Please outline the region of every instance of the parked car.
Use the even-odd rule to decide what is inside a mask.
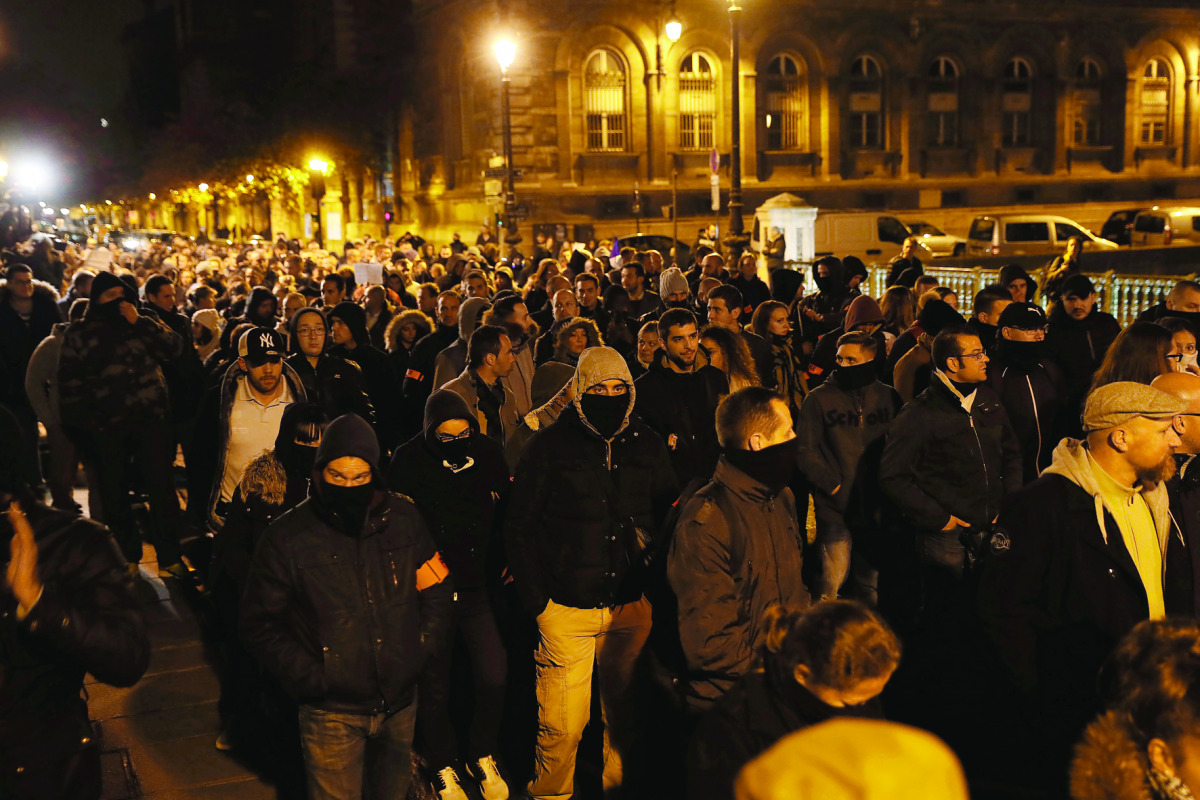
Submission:
[[[1138,213],[1147,209],[1139,208],[1116,210],[1110,215],[1101,228],[1100,236],[1121,245],[1130,245],[1133,222]]]
[[[923,246],[931,253],[934,258],[943,257],[957,257],[964,254],[966,247],[966,238],[949,235],[933,225],[924,221],[904,221],[913,236],[917,236]]]
[[[989,215],[974,218],[968,234],[967,256],[1055,255],[1065,250],[1067,240],[1076,236],[1082,237],[1084,250],[1114,250],[1119,246],[1115,243],[1099,237],[1078,223],[1064,217],[1039,214],[1024,214],[1020,215]]]
[[[1163,247],[1173,245],[1184,245],[1193,246],[1200,245],[1200,208],[1190,207],[1156,207],[1138,212],[1132,223],[1131,244],[1136,247]]]

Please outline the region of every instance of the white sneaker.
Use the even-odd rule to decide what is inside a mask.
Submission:
[[[479,781],[484,800],[509,800],[509,788],[502,777],[492,756],[485,756],[473,764],[471,771],[474,777]]]
[[[434,778],[434,787],[441,800],[469,800],[468,796],[462,788],[460,780],[453,767],[446,767],[439,771]]]

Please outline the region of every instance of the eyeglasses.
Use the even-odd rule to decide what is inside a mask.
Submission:
[[[986,360],[987,356],[985,350],[981,350],[971,353],[965,353],[957,357],[961,360],[962,359]]]
[[[297,334],[301,336],[314,336],[318,334],[324,334],[326,329],[322,326],[315,326],[311,327],[301,327],[297,328]]]
[[[441,442],[446,443],[469,439],[471,434],[471,429],[468,427],[458,434],[454,435],[439,432],[435,433],[436,438]]]

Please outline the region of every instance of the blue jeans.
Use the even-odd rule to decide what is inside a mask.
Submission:
[[[405,800],[411,777],[410,753],[416,717],[416,702],[406,708],[388,715],[381,713],[363,715],[331,712],[304,705],[299,710],[300,735],[306,768],[309,800],[357,800],[364,797],[382,800]]]

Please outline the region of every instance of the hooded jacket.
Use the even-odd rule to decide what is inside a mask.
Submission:
[[[1064,375],[1067,394],[1067,413],[1073,424],[1073,434],[1079,434],[1077,417],[1080,413],[1092,380],[1107,351],[1121,331],[1121,327],[1115,317],[1101,310],[1098,303],[1084,320],[1076,320],[1065,311],[1061,302],[1056,302],[1049,313],[1047,334],[1045,340],[1047,355],[1058,364]]]
[[[486,299],[472,297],[462,302],[459,309],[458,336],[457,340],[440,351],[436,357],[433,377],[432,390],[438,389],[461,374],[466,367],[468,352],[467,346],[471,335],[480,325],[484,314],[490,306]]]
[[[1009,546],[984,559],[978,594],[978,615],[994,659],[1002,666],[1032,729],[1063,754],[1101,707],[1095,679],[1102,664],[1122,637],[1150,614],[1145,589],[1113,515],[1106,506],[1083,442],[1065,438],[1055,449],[1051,466],[1033,483],[1006,498],[997,523],[1007,534]],[[1166,486],[1158,485],[1142,494],[1153,517],[1161,546],[1180,535],[1171,518]]]
[[[264,286],[254,286],[251,291],[246,301],[244,316],[238,321],[230,321],[234,324],[245,321],[256,326],[274,329],[277,323],[278,309],[279,302],[270,289]],[[259,305],[265,302],[271,302],[271,308],[269,314],[258,314]]]
[[[479,425],[467,403],[453,391],[443,389],[434,392],[427,401],[423,432],[396,449],[387,476],[391,490],[413,498],[438,548],[455,578],[455,585],[459,590],[480,588],[499,577],[503,563],[501,540],[503,512],[509,492],[510,478],[502,449],[498,443],[481,433]],[[470,426],[471,434],[466,463],[452,464],[446,460],[443,446],[436,436],[437,427],[451,419],[465,419]]]
[[[22,389],[28,364],[38,344],[51,334],[54,325],[61,322],[57,301],[57,295],[51,286],[40,281],[34,281],[31,315],[27,322],[10,305],[12,290],[7,281],[1,281],[0,286],[0,378],[4,378],[4,386],[0,388],[0,399],[14,406],[28,407],[29,403]]]
[[[777,496],[722,457],[710,482],[695,493],[685,505],[674,531],[667,563],[667,578],[678,600],[679,633],[687,663],[688,695],[702,704],[718,699],[742,676],[748,673],[768,631],[761,625],[764,611],[773,604],[806,607],[811,599],[801,579],[804,534],[791,489],[785,488]]]
[[[539,430],[555,422],[563,409],[552,402],[561,390],[573,379],[575,367],[557,362],[547,362],[536,371],[533,383],[533,409],[520,420],[520,424],[513,435],[506,440],[505,453],[510,470],[514,469],[528,441]]]
[[[298,311],[288,323],[289,356],[285,361],[295,372],[304,386],[309,401],[320,405],[330,420],[349,413],[357,414],[373,426],[377,426],[376,414],[365,388],[361,368],[354,362],[329,352],[329,348],[318,357],[318,362],[315,368],[300,348],[297,330],[301,320],[307,315],[316,315],[325,324],[324,316],[316,308],[305,308]]]
[[[350,302],[341,302],[328,313],[329,319],[337,318],[342,320],[350,330],[355,344],[354,349],[338,344],[330,352],[358,365],[362,372],[364,388],[375,413],[376,430],[382,449],[389,451],[401,442],[400,419],[402,404],[402,387],[391,360],[385,353],[372,345],[366,325],[366,313],[360,306]]]
[[[263,668],[280,680],[283,688],[306,705],[327,711],[356,714],[391,713],[413,703],[417,681],[428,654],[440,646],[452,611],[453,586],[418,510],[410,499],[386,492],[372,457],[378,458],[379,448],[369,424],[352,414],[331,422],[325,432],[315,461],[314,495],[274,522],[264,533],[253,560],[242,607],[240,635],[247,648]],[[376,488],[365,522],[357,536],[347,531],[323,496],[323,468],[330,460],[352,455],[372,463]]]
[[[1023,463],[1023,484],[1032,483],[1041,471],[1050,465],[1054,448],[1067,432],[1064,419],[1067,407],[1067,394],[1065,381],[1058,365],[1045,354],[1032,363],[1022,364],[1012,358],[1011,351],[1014,343],[1001,337],[991,354],[992,360],[988,367],[988,384],[998,396],[1007,413],[1021,448]]]
[[[1139,749],[1131,734],[1125,716],[1120,712],[1113,710],[1104,713],[1088,726],[1081,741],[1077,744],[1071,769],[1070,788],[1072,800],[1169,800],[1154,792],[1147,777],[1148,763],[1146,754]]]
[[[404,403],[405,433],[411,436],[419,431],[425,403],[432,390],[434,383],[437,356],[446,348],[454,344],[458,339],[460,332],[459,326],[445,326],[438,323],[433,331],[417,341],[410,355],[407,369],[401,377],[403,382],[402,388]],[[459,373],[453,373],[451,378]]]
[[[884,317],[878,303],[871,296],[859,295],[852,300],[846,312],[842,326],[834,329],[823,335],[817,343],[810,358],[806,373],[806,383],[810,390],[824,383],[836,365],[837,341],[844,333],[852,331],[859,325],[872,324],[876,327],[871,334],[878,344],[875,359],[878,373],[882,373],[886,366],[887,352],[886,342],[882,329]]]
[[[677,373],[668,364],[665,352],[659,351],[648,371],[636,381],[638,399],[635,412],[667,445],[678,485],[684,486],[694,478],[709,479],[715,468],[720,449],[716,435],[715,420],[716,407],[721,397],[729,393],[728,379],[720,369],[701,364],[699,355],[693,372]]]
[[[196,347],[198,356],[202,362],[206,361],[211,354],[220,347],[221,319],[215,308],[197,310],[192,316],[192,322],[202,326],[211,332],[211,336],[207,344],[197,344]]]
[[[1036,281],[1030,276],[1028,272],[1018,265],[1014,264],[1009,264],[1002,267],[999,271],[997,283],[1006,288],[1014,281],[1020,279],[1025,279],[1027,287],[1025,302],[1034,302],[1038,289]]]
[[[51,335],[41,341],[35,349],[26,369],[24,384],[29,403],[40,421],[48,428],[61,427],[60,402],[58,379],[59,362],[67,324],[59,323],[53,326]]]
[[[894,502],[917,532],[932,533],[942,530],[952,515],[977,527],[989,525],[1000,509],[1002,497],[1021,487],[1022,469],[1020,449],[1008,419],[996,395],[983,383],[976,385],[971,404],[943,380],[935,377],[930,386],[902,409],[890,427],[880,466],[880,485],[890,500]]]
[[[817,260],[813,266],[814,281],[818,287],[818,291],[803,298],[797,306],[795,317],[796,327],[802,340],[814,343],[823,335],[842,326],[844,314],[852,300],[845,282],[840,259],[833,257],[828,257]],[[826,277],[817,277],[817,266],[824,266],[828,268]],[[822,316],[820,320],[811,319],[803,312],[807,309]]]
[[[654,432],[632,414],[637,393],[621,356],[611,348],[593,348],[585,352],[575,374],[576,398],[554,424],[535,433],[515,470],[509,513],[505,523],[505,538],[514,585],[526,609],[536,617],[550,601],[577,608],[610,607],[640,600],[645,587],[646,562],[660,542],[659,530],[678,493],[666,447]],[[629,404],[623,422],[612,439],[603,438],[582,412],[581,396],[592,385],[613,378],[627,383]]]

